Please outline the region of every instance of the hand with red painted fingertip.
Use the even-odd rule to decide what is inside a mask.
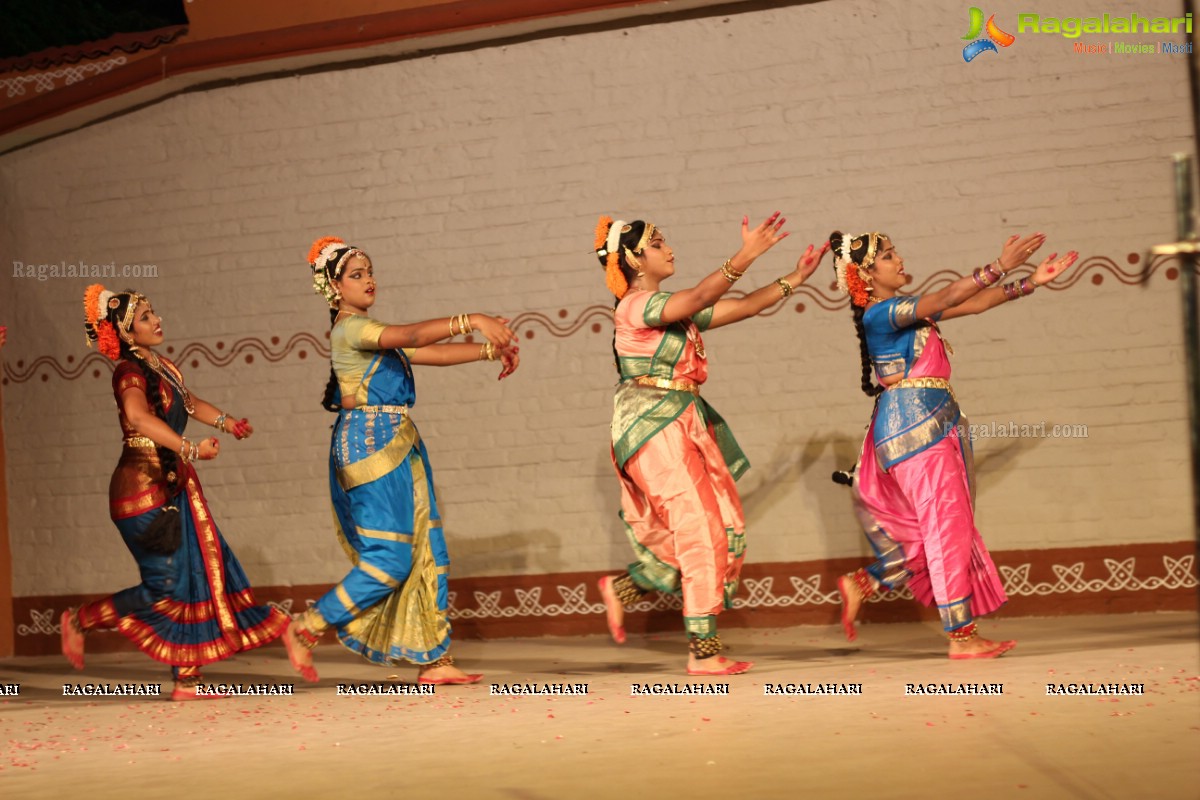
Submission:
[[[732,268],[739,272],[743,271],[758,257],[790,234],[781,231],[786,219],[777,211],[755,227],[750,229],[748,217],[744,216],[742,224],[742,247],[732,259]]]
[[[0,349],[5,345],[7,336],[7,328],[4,326],[0,326]]]
[[[254,430],[248,419],[244,418],[234,423],[231,432],[237,440],[242,440],[248,438]]]
[[[520,348],[516,344],[498,351],[497,355],[503,364],[503,368],[497,379],[502,380],[512,374],[519,366],[520,361],[519,352]]]
[[[1032,255],[1044,244],[1046,235],[1039,232],[1028,236],[1022,236],[1016,233],[1008,239],[1002,248],[1002,252],[998,260],[1001,271],[1008,272],[1027,262]]]
[[[1057,253],[1053,253],[1037,267],[1032,277],[1033,282],[1040,286],[1047,284],[1058,279],[1071,267],[1075,264],[1079,256],[1078,251],[1070,251],[1061,259],[1057,259]]]
[[[830,244],[827,240],[819,250],[810,244],[797,262],[795,269],[784,278],[794,289],[802,284],[815,272],[824,256],[830,249]]]
[[[474,313],[470,315],[470,320],[474,330],[478,330],[486,339],[498,349],[506,347],[515,339],[516,335],[508,326],[509,319],[502,317],[492,317],[488,315]]]
[[[219,454],[220,444],[216,437],[210,437],[200,441],[197,457],[200,460],[211,460],[216,458]]]

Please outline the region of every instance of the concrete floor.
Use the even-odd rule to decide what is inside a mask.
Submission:
[[[811,798],[1188,798],[1200,798],[1200,620],[1192,613],[990,620],[986,635],[1021,640],[1018,649],[996,661],[950,662],[933,625],[867,625],[853,648],[832,628],[732,630],[723,636],[737,656],[759,662],[752,674],[720,679],[688,679],[681,673],[683,635],[635,638],[620,648],[599,637],[461,642],[454,648],[462,666],[487,672],[485,684],[442,688],[432,697],[346,697],[336,695],[337,682],[381,681],[395,671],[369,666],[333,645],[316,650],[322,683],[296,685],[295,696],[172,703],[153,698],[63,698],[63,682],[149,682],[167,679],[161,667],[134,653],[91,657],[85,671],[74,673],[53,657],[0,661],[0,683],[20,682],[20,697],[0,698],[0,798],[307,797],[506,798]],[[274,647],[209,668],[209,680],[293,682],[280,648]],[[730,695],[630,697],[631,682],[729,682]],[[1145,696],[1048,697],[1046,683],[1145,683]],[[862,696],[763,696],[764,683],[862,683]],[[491,696],[491,683],[588,683],[587,696]],[[1001,696],[905,696],[905,683],[999,683]],[[416,671],[402,668],[401,679],[411,682]]]

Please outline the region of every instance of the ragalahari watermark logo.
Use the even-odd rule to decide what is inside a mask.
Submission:
[[[983,11],[977,7],[970,7],[969,12],[969,30],[962,40],[973,40],[963,48],[963,58],[968,63],[984,52],[998,52],[998,46],[1007,48],[1015,42],[1015,36],[1000,29],[996,23],[994,14],[988,17],[985,25]],[[978,38],[986,30],[987,37]]]

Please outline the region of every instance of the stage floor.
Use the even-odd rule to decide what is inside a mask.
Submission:
[[[189,798],[362,797],[552,799],[565,798],[931,798],[1200,798],[1200,620],[1192,613],[1153,614],[1000,619],[982,625],[989,638],[1018,638],[1018,648],[999,660],[950,662],[935,625],[911,624],[863,626],[857,643],[848,646],[834,628],[738,629],[722,634],[733,655],[758,662],[753,673],[725,678],[689,678],[682,672],[684,634],[632,638],[621,648],[600,637],[464,641],[454,646],[461,667],[487,673],[483,684],[438,688],[433,696],[340,695],[337,684],[415,680],[415,668],[374,668],[334,645],[315,650],[321,683],[305,685],[292,675],[277,645],[206,669],[209,682],[295,686],[295,693],[179,703],[148,696],[64,696],[64,686],[162,683],[164,697],[172,690],[168,672],[137,653],[94,656],[80,673],[54,657],[0,660],[0,684],[20,684],[19,696],[0,696],[0,795],[7,798]],[[728,694],[631,694],[633,684],[657,692],[727,682]],[[1047,686],[1087,685],[1136,694],[1048,695]],[[577,688],[586,683],[587,694],[515,695],[513,686]],[[836,694],[763,694],[766,687],[819,692],[831,683]]]

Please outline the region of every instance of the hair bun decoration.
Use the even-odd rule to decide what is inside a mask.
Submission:
[[[308,263],[314,267],[321,258],[322,251],[334,244],[341,245],[345,244],[344,240],[339,237],[333,236],[325,236],[317,239],[311,246],[308,256]]]
[[[105,289],[102,284],[91,284],[85,291],[84,300],[86,344],[90,348],[95,344],[100,353],[111,360],[116,361],[120,355],[120,342],[116,329],[107,318],[110,309],[118,308],[120,303],[119,297],[114,293]]]
[[[605,274],[605,283],[610,292],[619,300],[627,294],[629,287],[619,263],[620,236],[628,226],[626,222],[607,216],[601,216],[595,229],[594,249],[598,257],[604,258]]]
[[[311,269],[314,292],[324,297],[331,307],[336,307],[338,299],[337,292],[330,282],[329,260],[337,251],[348,247],[342,238],[333,236],[327,236],[316,239],[310,248],[308,255],[308,262]]]
[[[609,231],[612,226],[614,220],[611,216],[601,215],[596,226],[593,249],[599,255],[605,255],[608,253],[600,251],[604,250]]]
[[[875,247],[881,235],[876,233],[865,233],[855,237],[835,231],[829,236],[835,254],[834,265],[838,289],[849,295],[854,306],[865,307],[869,304],[869,290],[866,278],[866,267],[855,261],[852,255],[852,249],[863,247],[864,238],[869,241],[867,257],[873,262]]]

